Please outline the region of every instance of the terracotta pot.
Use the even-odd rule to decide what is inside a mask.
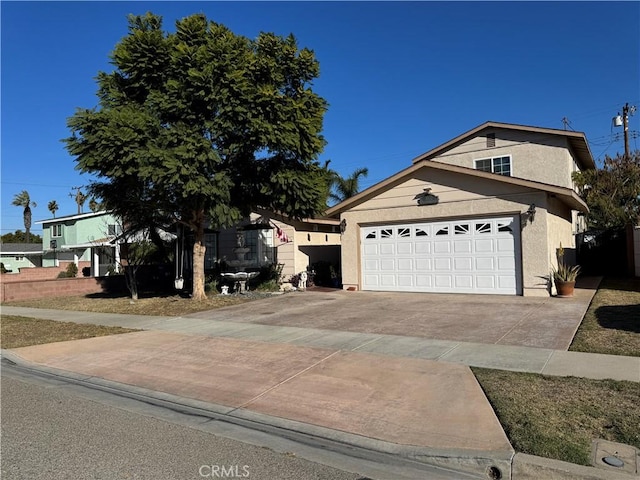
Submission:
[[[574,293],[575,281],[560,281],[556,280],[555,282],[557,291],[557,297],[572,297]]]

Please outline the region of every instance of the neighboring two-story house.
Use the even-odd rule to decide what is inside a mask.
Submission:
[[[571,176],[574,171],[596,168],[585,135],[578,132],[491,122],[487,122],[414,159],[411,166],[328,210],[327,216],[340,219],[342,228],[342,279],[344,288],[386,291],[548,295],[550,291],[549,274],[560,245],[570,253],[575,246],[575,235],[585,227],[581,213],[587,212],[587,206],[577,194]]]
[[[86,264],[90,269],[91,276],[98,276],[105,275],[112,268],[117,268],[119,261],[119,246],[115,240],[121,232],[121,226],[114,215],[104,211],[58,217],[34,222],[43,226],[43,250],[42,267],[58,266],[60,262],[72,262],[81,267]]]

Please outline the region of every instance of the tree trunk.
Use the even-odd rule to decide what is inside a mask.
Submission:
[[[30,243],[30,231],[32,220],[32,213],[29,205],[27,203],[27,205],[24,210],[23,221],[24,219],[25,233],[25,243]]]
[[[192,296],[193,300],[203,300],[206,298],[205,289],[205,275],[204,270],[205,254],[206,248],[204,244],[204,228],[201,221],[196,232],[195,241],[193,249],[193,291]]]

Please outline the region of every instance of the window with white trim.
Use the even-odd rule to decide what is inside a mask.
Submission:
[[[266,264],[275,263],[276,259],[276,255],[273,237],[274,233],[273,229],[269,228],[268,229],[250,230],[244,230],[245,246],[250,249],[245,258],[255,264],[261,266]]]
[[[51,226],[51,236],[54,237],[61,237],[62,235],[62,229],[63,225],[61,224],[56,224]]]
[[[499,157],[495,157],[475,160],[475,169],[483,171],[507,176],[511,176],[511,156],[503,156]]]

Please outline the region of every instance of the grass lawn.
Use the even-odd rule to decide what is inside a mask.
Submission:
[[[572,377],[553,377],[533,374],[474,368],[472,369],[494,409],[514,449],[519,452],[590,466],[591,444],[593,439],[599,438],[640,447],[640,409],[637,404],[640,397],[640,383],[605,380],[591,380]]]
[[[605,278],[601,284],[570,347],[572,351],[633,356],[640,356],[640,278]]]
[[[26,346],[80,339],[138,331],[119,327],[98,326],[87,324],[78,324],[70,322],[62,322],[8,315],[2,315],[1,319],[0,340],[0,346],[6,349],[17,348]]]
[[[95,295],[34,299],[21,301],[7,302],[3,305],[12,306],[65,310],[141,315],[164,316],[177,316],[234,305],[259,298],[259,294],[245,295],[229,295],[223,296],[219,295],[211,296],[202,301],[196,301],[176,295],[167,296],[141,297],[135,302],[127,296],[111,296],[99,294]]]

